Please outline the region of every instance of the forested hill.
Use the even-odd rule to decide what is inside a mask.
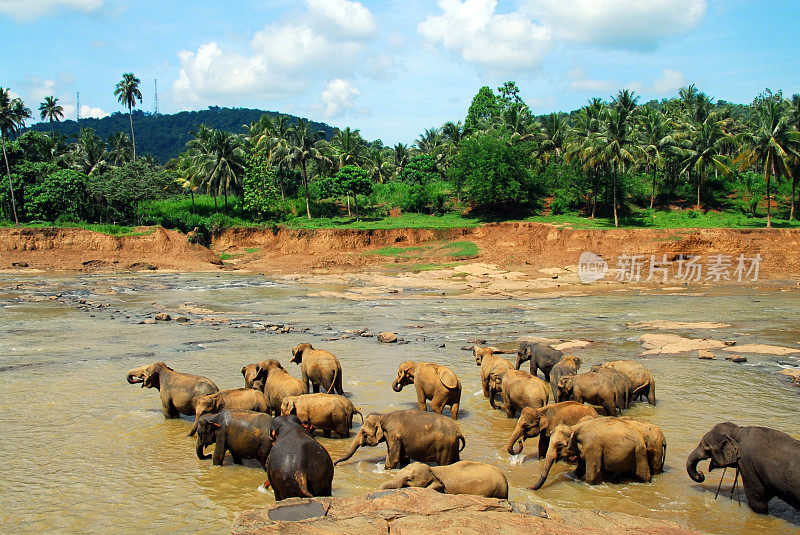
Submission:
[[[282,114],[275,112],[244,108],[228,108],[213,106],[205,110],[153,115],[137,110],[133,112],[134,129],[137,154],[151,154],[163,164],[168,160],[179,155],[185,148],[187,141],[193,138],[192,133],[202,123],[214,129],[238,133],[244,133],[243,125],[256,121],[264,114],[275,116]],[[130,133],[129,115],[124,112],[117,112],[102,119],[91,118],[81,119],[79,123],[73,120],[68,120],[53,124],[53,129],[67,135],[72,141],[82,128],[92,128],[101,139],[106,140],[117,132]],[[311,121],[313,129],[325,131],[327,140],[333,135],[335,129],[327,124]],[[32,125],[30,129],[49,133],[51,127],[48,121]],[[291,120],[297,120],[294,116],[287,115]]]

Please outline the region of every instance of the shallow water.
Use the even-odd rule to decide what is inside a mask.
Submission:
[[[278,358],[295,377],[300,370],[288,362],[291,347],[305,340],[336,353],[343,365],[346,392],[363,413],[416,407],[413,386],[395,394],[390,387],[399,363],[408,360],[436,361],[451,367],[464,384],[459,422],[468,442],[461,458],[494,463],[505,471],[511,484],[510,499],[560,506],[600,509],[673,520],[702,531],[728,534],[800,532],[800,514],[778,500],[770,502],[770,517],[752,514],[740,489],[741,506],[728,499],[734,474],[729,470],[717,501],[713,497],[722,472],[711,472],[703,484],[694,484],[685,473],[685,458],[706,431],[719,421],[775,427],[800,438],[799,391],[775,377],[780,363],[800,365],[798,358],[748,355],[748,364],[699,360],[692,354],[644,359],[656,376],[658,405],[636,404],[625,414],[657,423],[668,437],[667,470],[648,484],[627,481],[590,486],[570,478],[569,467],[557,465],[541,491],[526,490],[539,476],[539,463],[533,456],[509,456],[503,448],[516,422],[490,407],[480,391],[480,378],[471,353],[460,349],[472,337],[484,337],[496,344],[526,334],[595,340],[589,348],[574,352],[583,358],[586,371],[593,363],[637,355],[640,332],[625,327],[630,322],[656,319],[729,322],[732,327],[713,331],[675,331],[679,334],[794,346],[800,297],[794,293],[747,294],[743,291],[707,291],[703,296],[661,295],[627,292],[581,297],[524,300],[416,299],[349,301],[306,296],[319,289],[276,283],[253,275],[155,275],[140,276],[0,277],[0,444],[7,458],[0,484],[0,519],[4,531],[117,532],[165,531],[227,532],[236,513],[272,502],[272,495],[256,491],[266,476],[255,464],[214,466],[195,457],[189,419],[164,420],[157,391],[126,384],[126,370],[161,360],[177,370],[208,376],[222,389],[242,386],[241,366],[267,358]],[[339,497],[373,490],[387,477],[382,465],[386,446],[360,449],[351,461],[336,467],[333,491]],[[212,317],[230,322],[138,325],[145,315],[167,310],[176,317],[183,302],[209,311],[190,318]],[[344,330],[362,328],[375,332],[394,330],[411,343],[405,345],[379,345],[374,338],[321,341]],[[253,321],[287,324],[309,331],[283,334],[251,330]],[[346,450],[349,440],[319,439],[335,459]],[[536,453],[536,440],[527,441],[524,454]],[[108,306],[80,308],[79,299]],[[60,300],[45,299],[60,292]]]

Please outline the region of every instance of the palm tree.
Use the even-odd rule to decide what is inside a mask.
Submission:
[[[598,150],[593,143],[595,135],[600,131],[601,119],[604,108],[604,104],[600,98],[589,99],[589,103],[578,111],[573,121],[573,128],[569,131],[564,153],[565,161],[579,160],[582,164],[583,170],[592,176],[592,207],[590,219],[595,219],[598,187],[599,165],[595,158]]]
[[[675,140],[672,135],[672,125],[663,112],[646,107],[640,117],[639,123],[640,127],[638,133],[641,152],[644,156],[648,168],[652,166],[652,182],[650,204],[650,209],[653,209],[656,188],[657,170],[663,168],[666,154],[670,152],[675,145]]]
[[[353,129],[346,127],[345,129],[336,131],[331,140],[330,144],[334,151],[334,155],[340,167],[347,165],[354,165],[359,166],[363,163],[365,158],[366,144],[360,133],[360,129]]]
[[[700,193],[702,184],[706,177],[707,170],[712,167],[721,172],[728,174],[730,170],[726,163],[727,159],[724,155],[725,145],[731,142],[731,138],[725,134],[718,122],[712,119],[691,127],[691,135],[684,146],[675,151],[684,158],[682,162],[683,167],[680,172],[690,174],[693,169],[697,175],[697,210],[701,209]]]
[[[407,145],[399,143],[394,146],[393,150],[394,154],[394,164],[398,170],[399,168],[398,175],[402,173],[408,163],[410,159],[410,155],[409,150]]]
[[[322,154],[317,146],[318,142],[323,139],[325,135],[323,131],[313,131],[307,119],[298,119],[297,123],[289,132],[289,142],[287,146],[283,160],[289,164],[300,168],[303,174],[303,178],[305,193],[305,197],[308,219],[311,219],[308,186],[308,175],[307,170],[309,163],[322,158]]]
[[[39,107],[40,116],[41,120],[49,119],[51,129],[51,136],[54,135],[53,121],[59,122],[64,117],[63,108],[62,106],[58,104],[58,98],[53,96],[47,96]]]
[[[613,208],[615,227],[619,227],[617,208],[617,190],[618,174],[626,162],[634,162],[636,148],[633,142],[629,119],[629,115],[617,107],[604,109],[599,131],[592,136],[589,162],[590,166],[604,165],[613,169]]]
[[[636,107],[639,98],[635,93],[635,92],[628,89],[623,89],[618,92],[617,97],[612,97],[612,104],[622,112],[626,116],[633,112]]]
[[[214,130],[203,125],[199,128],[195,139],[187,144],[192,154],[192,163],[201,181],[215,198],[220,194],[224,195],[224,207],[226,214],[228,210],[228,192],[241,193],[243,186],[243,179],[246,169],[246,154],[242,138],[238,135],[227,132]]]
[[[391,170],[390,155],[386,149],[372,148],[366,156],[365,161],[370,171],[372,179],[379,183],[384,183]]]
[[[108,137],[108,141],[109,150],[109,159],[112,165],[117,166],[121,166],[131,160],[132,152],[132,143],[130,137],[126,134],[122,132],[118,132]]]
[[[541,118],[540,144],[539,149],[546,164],[552,158],[556,166],[556,182],[555,187],[558,188],[560,181],[560,167],[558,164],[562,157],[564,151],[569,130],[569,126],[565,115],[555,113],[551,113]]]
[[[751,167],[757,163],[762,166],[767,188],[767,228],[771,227],[771,199],[770,182],[773,175],[780,179],[781,176],[792,176],[791,164],[793,159],[800,157],[800,132],[792,131],[789,122],[789,117],[786,113],[786,106],[784,101],[779,102],[771,99],[764,99],[757,108],[756,119],[753,132],[745,136],[743,147],[737,159],[740,163],[740,169]],[[789,216],[794,216],[795,191],[792,187],[792,208]]]
[[[102,141],[91,128],[83,128],[80,132],[78,139],[73,147],[71,155],[71,167],[80,171],[87,175],[96,175],[102,172],[106,169],[107,165],[106,156],[107,158],[106,147]]]
[[[430,155],[434,155],[435,151],[443,144],[444,140],[440,129],[436,128],[429,129],[426,129],[415,142],[418,149],[423,153]]]
[[[142,100],[142,95],[138,87],[140,80],[132,73],[124,73],[121,81],[116,84],[114,93],[120,103],[129,109],[129,114],[131,133],[131,138],[133,146],[133,160],[135,161],[136,157],[135,144],[135,138],[132,120],[132,108],[135,107],[137,99],[140,103]]]
[[[23,101],[19,98],[11,98],[9,89],[0,87],[0,143],[2,143],[2,149],[7,172],[13,215],[15,224],[19,224],[16,208],[14,192],[11,180],[10,167],[7,156],[5,143],[7,138],[11,133],[16,131],[23,124],[25,119],[31,116],[30,111],[24,105]]]

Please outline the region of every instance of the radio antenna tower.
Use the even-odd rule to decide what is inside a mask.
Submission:
[[[80,99],[79,92],[76,93],[76,97],[77,105],[76,103],[77,113],[77,117],[76,121],[80,121],[81,118],[80,113],[81,106],[80,105]]]
[[[154,108],[154,115],[159,115],[159,103],[158,96],[157,81],[157,77],[155,80],[155,87]]]

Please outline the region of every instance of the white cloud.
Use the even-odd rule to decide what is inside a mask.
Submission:
[[[638,93],[656,96],[662,96],[676,92],[678,88],[688,85],[686,77],[679,71],[672,69],[662,69],[661,74],[648,83],[644,83],[640,81],[632,81],[625,84],[613,79],[595,79],[587,77],[581,67],[575,67],[566,76],[571,79],[568,85],[570,90],[578,92],[590,92],[594,94],[610,94],[621,89],[628,89]]]
[[[29,21],[52,13],[59,9],[64,9],[80,11],[87,13],[98,9],[104,4],[104,0],[0,0],[0,13],[4,13],[18,21]]]
[[[500,74],[522,70],[528,70],[537,67],[550,46],[551,36],[550,30],[535,23],[521,12],[499,14],[495,12],[497,0],[439,0],[438,5],[442,12],[438,15],[431,15],[418,25],[418,30],[429,43],[443,46],[445,50],[461,56],[463,60],[476,65],[482,70],[492,74]]]
[[[356,64],[356,58],[368,50],[369,44],[378,32],[372,13],[359,2],[344,0],[305,0],[306,12],[292,21],[267,25],[254,35],[245,52],[225,47],[216,42],[204,43],[196,51],[179,51],[180,69],[179,76],[172,86],[173,96],[177,101],[187,101],[194,104],[219,100],[228,101],[246,98],[285,98],[307,88],[315,77],[339,77],[349,75]]]
[[[650,88],[653,93],[661,95],[676,92],[680,88],[689,85],[687,78],[679,71],[671,69],[662,69],[662,75],[654,80]]]
[[[84,104],[81,107],[81,118],[102,118],[110,115],[109,113],[98,107],[94,107]],[[63,104],[62,106],[65,120],[76,120],[76,108],[75,104]]]
[[[31,104],[38,107],[38,104],[42,102],[46,96],[54,96],[56,93],[56,81],[52,79],[43,79],[37,76],[28,77],[27,83],[28,87],[27,93]]]
[[[553,29],[555,39],[624,48],[653,48],[660,39],[685,32],[695,27],[705,15],[707,4],[705,0],[523,0],[523,10],[546,27]]]
[[[570,90],[581,92],[585,91],[598,92],[602,92],[604,93],[610,91],[615,87],[616,83],[614,80],[593,79],[587,78],[582,78],[580,79],[572,80],[569,85]]]
[[[330,80],[321,94],[321,99],[325,118],[330,119],[341,115],[345,112],[354,108],[355,104],[355,99],[360,95],[360,91],[350,82],[342,79],[336,79]]]

